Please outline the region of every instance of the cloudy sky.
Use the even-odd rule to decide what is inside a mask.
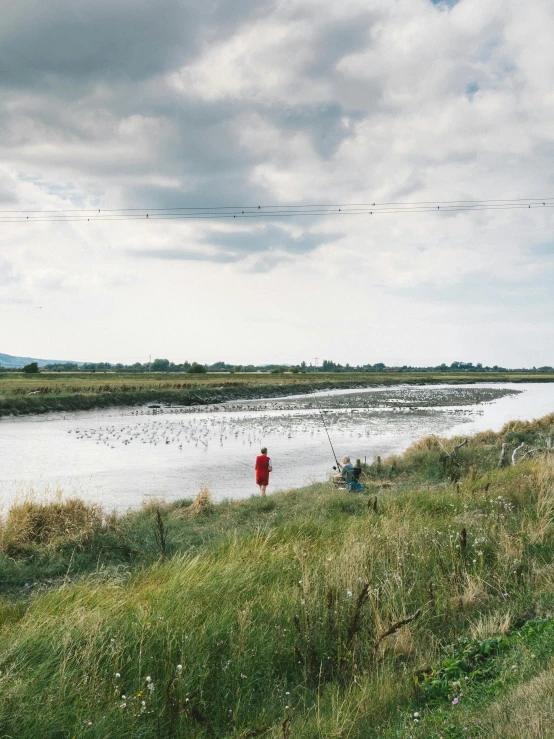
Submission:
[[[554,197],[554,4],[549,0],[449,0],[240,0],[19,0],[3,7],[0,37],[0,207],[2,211],[279,205],[284,204],[438,201]],[[0,352],[20,355],[94,361],[147,361],[149,355],[183,361],[250,363],[312,361],[316,357],[347,363],[432,363],[459,360],[511,366],[554,364],[554,209],[530,210],[249,219],[244,220],[0,223]]]

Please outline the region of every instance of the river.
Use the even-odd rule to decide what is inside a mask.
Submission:
[[[339,459],[346,455],[368,461],[402,451],[420,437],[434,432],[443,436],[464,435],[487,429],[499,430],[510,419],[530,420],[554,412],[554,383],[482,384],[469,385],[402,386],[321,392],[306,396],[227,403],[214,406],[187,408],[129,408],[0,419],[0,506],[4,510],[18,500],[31,496],[40,499],[58,494],[101,503],[106,510],[125,511],[155,497],[169,501],[194,497],[203,485],[209,487],[214,500],[245,498],[256,493],[253,464],[261,446],[267,446],[273,465],[269,492],[327,479],[334,461],[325,426]]]

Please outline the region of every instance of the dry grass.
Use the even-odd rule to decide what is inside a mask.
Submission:
[[[422,451],[437,450],[441,449],[438,438],[434,436],[427,436],[411,444],[406,451],[406,455],[412,452]]]
[[[537,433],[554,434],[554,413],[538,419],[534,419],[530,421],[514,420],[509,422],[504,425],[499,433],[499,436],[504,436],[510,433]]]
[[[160,498],[153,496],[148,498],[148,500],[143,500],[141,503],[141,510],[145,513],[151,515],[155,515],[158,510],[164,511],[168,509],[169,505],[164,498]]]
[[[209,489],[203,486],[191,505],[185,508],[180,508],[175,511],[173,515],[177,518],[194,518],[208,515],[213,513],[215,509]]]
[[[499,635],[507,635],[510,631],[510,627],[512,619],[510,611],[504,613],[500,612],[482,616],[476,621],[471,624],[471,633],[474,639],[480,639],[480,640]]]
[[[12,507],[0,525],[0,551],[9,554],[36,544],[45,544],[60,539],[70,542],[88,538],[102,525],[103,517],[101,506],[86,503],[78,498],[65,501],[41,502],[27,501]]]
[[[554,458],[550,457],[540,462],[537,473],[538,495],[536,510],[536,520],[534,530],[531,539],[532,543],[538,543],[543,544],[546,536],[552,528],[554,521]]]
[[[413,658],[416,652],[416,645],[413,633],[412,627],[408,625],[396,631],[393,638],[392,651],[395,657],[402,660]]]
[[[462,593],[453,597],[450,602],[453,608],[463,609],[472,607],[486,600],[488,596],[483,582],[479,577],[466,574],[465,584]]]
[[[533,573],[534,577],[534,581],[536,585],[541,587],[544,592],[554,592],[554,563],[535,568]]]
[[[491,705],[480,723],[486,731],[485,735],[493,739],[551,739],[554,735],[554,667],[542,673],[528,682],[518,687],[505,697]]]
[[[265,372],[228,374],[220,373],[191,374],[187,373],[135,373],[97,372],[53,373],[42,370],[39,375],[25,375],[21,373],[10,373],[0,374],[0,389],[3,397],[20,397],[33,393],[41,396],[48,395],[57,396],[76,393],[87,394],[95,394],[108,392],[131,393],[154,390],[187,390],[204,387],[217,388],[249,386],[254,387],[278,383],[292,386],[307,383],[315,385],[325,382],[330,382],[347,385],[357,382],[377,382],[385,380],[390,384],[405,381],[405,376],[391,379],[389,375],[370,373],[308,373],[294,374],[286,373],[275,375]],[[427,376],[423,375],[421,380],[425,381]]]

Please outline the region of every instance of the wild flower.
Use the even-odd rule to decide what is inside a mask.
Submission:
[[[452,705],[457,705],[459,701],[459,697],[457,695],[452,701]]]
[[[183,668],[184,667],[180,664],[178,664],[176,669],[179,671],[181,671]]]
[[[115,676],[118,680],[121,676],[119,672],[118,671],[116,674],[115,672]]]

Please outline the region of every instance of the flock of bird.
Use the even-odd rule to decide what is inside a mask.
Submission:
[[[378,398],[369,398],[370,393],[355,393],[332,397],[327,395],[315,408],[311,398],[304,397],[189,407],[167,407],[156,405],[138,409],[125,414],[133,418],[124,423],[71,429],[67,432],[80,441],[85,439],[112,449],[130,445],[175,446],[179,450],[193,446],[206,451],[213,444],[223,448],[226,444],[252,446],[270,445],[272,439],[311,438],[328,431],[332,436],[362,439],[370,437],[373,428],[383,432],[387,425],[386,415],[406,416],[406,423],[413,423],[408,418],[414,414],[424,416],[439,409],[425,407],[433,391],[426,389],[418,392],[396,393],[396,397],[390,398],[381,393]],[[440,410],[447,414],[454,413],[463,417],[475,414],[475,408],[444,407]],[[461,401],[460,393],[449,393],[443,390],[442,394],[455,403]],[[423,405],[412,405],[415,400]]]
[[[325,431],[320,415],[310,413],[286,414],[254,414],[250,415],[234,414],[198,414],[174,419],[161,417],[159,411],[149,417],[131,422],[103,425],[96,427],[80,427],[67,430],[77,440],[87,440],[110,448],[141,444],[157,446],[174,445],[180,450],[187,446],[192,446],[207,450],[211,444],[223,448],[226,443],[246,445],[250,447],[268,443],[271,438],[315,437]],[[372,433],[367,425],[353,422],[352,414],[341,413],[325,413],[325,423],[328,429],[339,433],[350,432],[350,436],[367,437]]]

